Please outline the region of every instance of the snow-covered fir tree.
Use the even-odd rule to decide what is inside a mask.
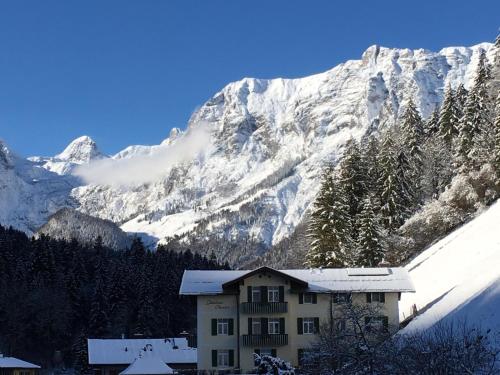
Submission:
[[[437,133],[438,135],[439,127],[439,120],[440,118],[439,113],[439,109],[436,107],[431,114],[431,115],[428,120],[424,122],[424,133],[425,139],[427,139],[431,137],[434,137]]]
[[[378,204],[377,199],[374,194],[369,194],[363,201],[362,206],[362,210],[358,217],[356,224],[359,232],[357,241],[358,257],[356,265],[359,266],[375,267],[383,260],[384,254],[384,248],[382,242],[382,229],[379,218],[376,212]]]
[[[351,218],[349,214],[349,205],[347,201],[345,192],[342,191],[337,183],[338,179],[337,174],[331,168],[327,168],[323,174],[321,187],[315,202],[309,225],[308,234],[311,240],[311,247],[306,258],[306,265],[310,267],[342,267],[351,264],[353,260],[350,254],[350,248],[352,241],[350,237],[351,225]]]
[[[487,84],[490,77],[490,71],[486,60],[486,56],[483,50],[480,55],[473,87],[468,94],[464,110],[464,114],[460,124],[457,153],[458,162],[464,171],[479,167],[484,161],[484,155],[488,153],[487,135],[491,129],[491,103],[488,92]]]
[[[495,120],[493,125],[494,139],[493,164],[496,172],[497,178],[497,184],[500,184],[500,92],[499,92],[496,100],[496,104],[495,109],[496,115]]]
[[[447,145],[451,145],[453,140],[458,134],[459,121],[461,116],[458,109],[456,94],[449,84],[445,91],[443,102],[440,110],[438,124],[439,136],[445,141]]]

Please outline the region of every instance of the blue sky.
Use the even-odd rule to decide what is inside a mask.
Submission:
[[[94,138],[104,152],[113,153],[130,144],[155,144],[165,138],[173,126],[184,128],[193,110],[229,82],[247,76],[264,78],[281,77],[298,77],[324,71],[347,59],[358,58],[369,45],[376,44],[392,47],[424,48],[435,50],[451,45],[470,45],[494,39],[500,24],[500,0],[452,1],[389,1],[265,0],[239,1],[97,0],[76,1],[70,0],[3,0],[0,6],[0,135],[14,150],[23,155],[52,155],[61,151],[72,139],[85,134]]]

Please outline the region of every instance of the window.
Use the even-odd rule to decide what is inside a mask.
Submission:
[[[315,300],[315,294],[311,293],[304,293],[303,300],[305,305],[306,304],[312,304],[316,303]]]
[[[346,327],[346,320],[344,319],[335,319],[334,322],[334,326],[336,330],[336,331],[341,332],[341,331],[345,331]]]
[[[268,302],[279,302],[279,297],[280,299],[279,292],[279,287],[277,286],[271,286],[269,287],[268,288]]]
[[[367,303],[371,303],[375,302],[380,303],[385,303],[385,293],[381,292],[372,292],[366,294],[367,302]]]
[[[388,317],[384,316],[379,316],[377,317],[365,317],[365,327],[367,331],[381,331],[388,328]]]
[[[275,318],[270,318],[268,321],[268,333],[271,334],[279,334],[280,332],[280,323],[279,319]]]
[[[261,289],[259,286],[255,286],[251,288],[252,297],[251,301],[254,302],[261,302]]]
[[[229,319],[217,319],[217,335],[228,335],[229,333]]]
[[[351,302],[350,301],[351,299],[351,297],[350,293],[334,293],[333,298],[333,302],[338,304]]]
[[[218,350],[217,353],[217,366],[220,367],[228,367],[229,365],[229,351],[227,350]]]
[[[303,334],[314,334],[314,318],[304,318],[303,321]]]
[[[252,320],[251,325],[252,323],[251,331],[253,335],[259,335],[262,333],[261,324],[261,320],[257,318],[252,318]]]

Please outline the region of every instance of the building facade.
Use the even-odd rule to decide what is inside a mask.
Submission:
[[[401,292],[413,292],[414,288],[405,269],[399,268],[341,269],[309,270],[279,270],[264,267],[251,271],[185,271],[180,291],[181,295],[195,295],[197,299],[198,370],[221,371],[238,369],[244,372],[254,369],[254,353],[280,357],[298,368],[303,354],[318,337],[319,328],[323,325],[336,323],[341,330],[346,323],[342,319],[342,306],[349,302],[376,306],[376,315],[370,320],[395,331],[399,326],[398,300]]]

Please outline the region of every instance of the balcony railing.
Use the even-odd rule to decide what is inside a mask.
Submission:
[[[267,334],[265,335],[243,335],[243,346],[283,346],[288,344],[288,334]]]
[[[288,302],[245,302],[241,304],[241,309],[242,313],[248,314],[261,313],[265,314],[278,313],[287,313]]]

